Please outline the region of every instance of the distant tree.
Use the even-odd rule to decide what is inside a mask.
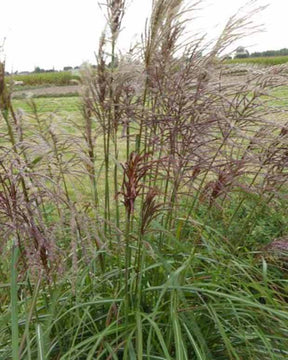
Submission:
[[[249,53],[248,50],[246,50],[243,46],[239,46],[235,51],[235,55],[234,58],[247,58],[249,57]]]
[[[34,73],[41,73],[45,72],[45,70],[40,68],[39,66],[38,66],[34,68]]]
[[[250,57],[266,57],[283,56],[288,56],[288,49],[286,48],[282,48],[284,49],[276,50],[268,50],[261,52],[257,52],[251,53]]]
[[[263,55],[262,54],[264,53],[260,52],[253,52],[255,53],[251,53],[250,56],[251,57],[262,57]]]
[[[63,69],[64,71],[68,71],[73,70],[73,67],[69,66],[65,66]]]
[[[288,49],[286,48],[281,49],[279,51],[279,55],[282,56],[287,56],[288,54]]]

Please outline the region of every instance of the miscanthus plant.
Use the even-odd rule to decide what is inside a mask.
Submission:
[[[0,286],[0,359],[175,359],[179,360],[222,359],[286,359],[288,346],[287,277],[287,225],[285,217],[287,210],[287,126],[285,109],[273,97],[273,89],[287,84],[287,66],[247,67],[245,76],[231,77],[231,65],[222,61],[221,54],[239,37],[256,30],[246,15],[232,17],[217,40],[209,44],[200,36],[187,40],[184,33],[200,2],[189,4],[181,0],[155,0],[141,44],[122,57],[117,50],[117,42],[125,16],[126,0],[107,0],[105,4],[108,24],[99,41],[96,69],[82,68],[81,106],[76,120],[40,112],[31,98],[29,115],[15,109],[4,78],[4,62],[0,67],[0,107],[1,111],[0,168],[1,275]]]

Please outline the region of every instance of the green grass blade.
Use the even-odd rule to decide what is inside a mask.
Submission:
[[[177,310],[178,312],[177,305],[177,295],[176,291],[174,291],[171,296],[171,308],[170,306],[172,324],[173,328],[174,338],[174,342],[176,354],[176,360],[186,360],[187,358],[186,352],[184,346],[181,328],[179,321],[178,315]]]
[[[24,334],[23,335],[20,346],[19,353],[20,358],[21,358],[21,354],[24,348],[25,342],[27,338],[29,332],[29,328],[31,321],[34,309],[35,309],[38,295],[40,287],[42,276],[40,273],[33,295],[32,303],[27,317]],[[28,346],[29,344],[27,340]]]
[[[18,317],[18,298],[17,294],[18,290],[17,279],[18,272],[17,271],[17,265],[19,250],[18,246],[15,241],[13,241],[12,250],[11,275],[11,317],[12,339],[12,360],[18,360],[19,342]]]
[[[193,336],[189,330],[186,324],[184,322],[182,326],[184,327],[184,328],[192,345],[193,345],[194,350],[198,360],[207,360],[206,356],[202,352],[200,348],[195,340]]]
[[[136,315],[136,322],[137,328],[136,335],[137,355],[137,360],[142,360],[143,358],[143,330],[142,325],[141,316],[139,312],[137,312]]]
[[[42,331],[41,325],[38,323],[36,326],[36,333],[38,348],[38,359],[41,360],[45,360],[44,349],[44,341]]]
[[[150,317],[143,313],[142,312],[142,317],[146,319],[150,324],[153,328],[157,336],[161,346],[163,352],[166,358],[166,360],[172,360],[172,358],[171,358],[163,337],[160,329],[156,322],[150,318]]]

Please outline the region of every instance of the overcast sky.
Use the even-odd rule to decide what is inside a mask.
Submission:
[[[5,37],[5,45],[6,67],[7,71],[21,71],[26,70],[31,71],[37,66],[46,69],[54,68],[61,69],[65,66],[76,66],[86,61],[95,62],[94,52],[97,48],[98,38],[105,25],[105,19],[97,0],[1,0],[0,45]],[[266,31],[251,38],[243,39],[240,45],[247,46],[250,51],[273,49],[288,48],[287,26],[288,0],[259,0],[259,4],[270,4],[263,14],[256,19],[257,23],[265,24]],[[206,0],[205,5],[199,14],[196,28],[200,28],[205,32],[216,34],[227,19],[241,6],[245,4],[246,0]],[[150,12],[152,0],[128,0],[130,4],[126,14],[125,27],[121,34],[120,45],[124,49],[128,49],[130,44],[136,41],[144,28],[145,20]]]

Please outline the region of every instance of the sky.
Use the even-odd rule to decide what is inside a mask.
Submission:
[[[99,37],[105,26],[105,8],[101,9],[97,0],[0,0],[1,5],[0,38],[0,46],[4,42],[4,52],[7,71],[33,71],[35,67],[60,70],[65,66],[78,66],[85,62],[95,63],[95,53],[97,49]],[[256,24],[263,24],[266,31],[242,40],[237,44],[247,47],[250,52],[272,49],[288,48],[287,26],[288,0],[258,0],[259,5],[269,4],[268,8],[254,19]],[[209,34],[208,36],[216,36],[228,18],[247,2],[247,0],[205,0],[195,18],[196,18],[190,26],[190,31],[201,31]],[[152,0],[128,0],[128,8],[124,21],[125,25],[120,35],[119,44],[122,51],[128,50],[131,45],[140,40],[140,35],[144,30],[146,20],[150,12]],[[103,4],[106,0],[100,0]]]

